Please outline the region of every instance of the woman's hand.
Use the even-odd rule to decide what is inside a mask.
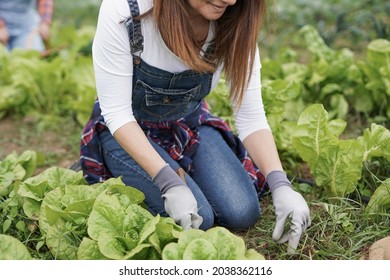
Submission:
[[[309,208],[305,200],[300,193],[294,191],[289,180],[284,172],[279,170],[276,170],[269,173],[266,178],[267,183],[271,191],[276,218],[276,222],[272,237],[275,240],[279,243],[283,243],[288,241],[288,248],[287,252],[291,254],[295,253],[297,247],[302,233],[311,225],[310,212]],[[285,230],[286,224],[290,223],[289,228]]]
[[[300,193],[294,191],[289,185],[284,185],[279,187],[272,192],[273,203],[276,217],[276,222],[272,237],[275,240],[279,243],[283,243],[288,241],[288,247],[287,252],[291,254],[295,253],[297,247],[302,233],[311,225],[310,212],[308,205]],[[290,227],[285,233],[284,230],[288,220],[290,223]]]
[[[48,42],[50,38],[50,24],[46,22],[42,21],[39,26],[38,29],[38,31],[44,42]]]
[[[160,188],[164,202],[164,206],[167,213],[177,223],[185,229],[194,228],[199,228],[204,219],[196,213],[198,212],[197,201],[189,188],[183,180],[169,165],[165,165],[153,178],[153,182]]]
[[[184,185],[179,185],[168,189],[162,196],[164,199],[164,203],[165,209],[169,216],[177,223],[185,229],[194,228],[199,228],[199,227],[203,221],[203,218],[197,214],[197,204],[196,200],[188,186]]]

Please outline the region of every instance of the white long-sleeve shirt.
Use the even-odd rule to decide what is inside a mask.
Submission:
[[[119,23],[131,15],[127,0],[103,0],[100,10],[96,32],[93,44],[93,60],[98,98],[104,119],[111,133],[115,131],[128,122],[136,121],[133,115],[132,106],[132,85],[133,67],[132,56],[130,50],[129,39],[126,27]],[[252,75],[246,89],[242,103],[239,108],[232,100],[232,105],[234,112],[236,129],[241,140],[245,139],[250,134],[261,129],[270,129],[266,117],[261,96],[261,89],[260,72],[261,66],[259,53],[257,49]],[[147,64],[173,73],[184,71],[189,69],[165,44],[151,17],[147,17],[141,21],[141,27],[144,38],[144,48],[141,57]],[[141,15],[153,6],[153,0],[138,0]],[[212,89],[216,86],[222,72],[222,66],[213,74]],[[204,48],[205,50],[214,36],[213,24],[210,24],[209,33]]]

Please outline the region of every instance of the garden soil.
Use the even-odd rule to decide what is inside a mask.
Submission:
[[[45,160],[44,163],[37,168],[36,173],[38,173],[51,166],[58,166],[68,168],[78,159],[78,148],[79,140],[73,136],[74,140],[70,141],[69,130],[62,128],[45,129],[39,128],[39,125],[34,118],[26,118],[22,119],[7,117],[0,120],[0,160],[4,159],[9,154],[15,152],[19,154],[26,150],[33,150],[42,154]]]

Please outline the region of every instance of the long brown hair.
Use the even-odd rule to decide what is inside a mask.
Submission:
[[[201,72],[214,72],[219,64],[223,63],[224,70],[227,80],[231,80],[231,88],[230,97],[241,105],[243,96],[243,92],[251,75],[260,27],[266,10],[266,0],[239,0],[232,6],[228,7],[222,17],[216,21],[216,36],[214,40],[215,46],[214,55],[211,60],[218,63],[211,63],[210,60],[206,60],[199,56],[199,44],[194,38],[194,34],[189,17],[187,0],[154,0],[153,16],[159,30],[167,46],[193,70]]]

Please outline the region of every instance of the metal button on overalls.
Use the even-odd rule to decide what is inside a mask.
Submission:
[[[169,102],[169,97],[167,96],[166,95],[163,99],[163,104],[168,104]]]
[[[140,65],[141,59],[139,57],[135,57],[134,60],[134,64],[138,65],[139,63]]]

